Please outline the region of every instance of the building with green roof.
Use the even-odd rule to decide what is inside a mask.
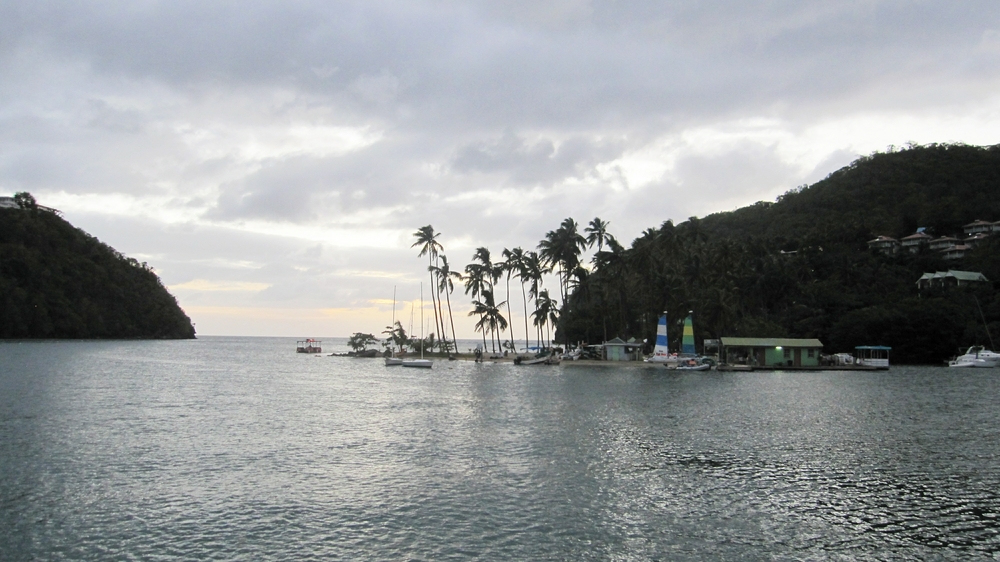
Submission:
[[[722,337],[721,342],[723,362],[729,365],[744,365],[761,368],[806,367],[819,367],[823,343],[816,339],[774,338]]]

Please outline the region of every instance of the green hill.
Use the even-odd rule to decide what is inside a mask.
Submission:
[[[814,185],[789,191],[773,203],[761,202],[735,211],[691,219],[676,225],[669,221],[645,231],[628,249],[618,246],[598,254],[594,267],[574,274],[574,290],[562,310],[558,341],[597,341],[615,336],[653,339],[656,316],[665,309],[675,322],[694,310],[696,339],[739,336],[820,338],[828,352],[851,351],[855,345],[891,345],[894,363],[939,363],[962,347],[978,343],[991,345],[990,336],[1000,336],[1000,232],[958,260],[945,260],[939,252],[901,253],[889,256],[868,249],[867,242],[880,234],[900,238],[924,227],[935,236],[963,235],[962,226],[978,219],[1000,221],[1000,146],[929,145],[863,157]],[[980,271],[991,281],[969,289],[918,291],[916,282],[923,273],[950,269]],[[674,327],[671,340],[681,333]]]
[[[33,199],[19,194],[24,208],[0,208],[0,338],[141,338],[174,339],[195,337],[195,328],[149,266],[127,257],[65,221],[55,212],[36,206]]]

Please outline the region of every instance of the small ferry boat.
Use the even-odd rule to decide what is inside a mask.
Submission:
[[[321,340],[309,339],[296,341],[297,346],[296,351],[299,353],[322,353]]]

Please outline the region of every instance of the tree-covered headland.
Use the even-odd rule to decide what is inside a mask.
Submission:
[[[152,338],[175,339],[195,337],[195,328],[148,264],[125,256],[62,219],[56,211],[38,205],[30,194],[18,193],[14,199],[18,206],[14,208],[0,208],[0,338]]]
[[[990,344],[990,335],[1000,337],[1000,232],[979,243],[961,259],[945,260],[942,253],[923,246],[916,254],[905,251],[890,255],[869,249],[867,242],[881,235],[903,238],[924,227],[931,235],[964,238],[963,226],[977,220],[1000,221],[1000,146],[931,145],[909,147],[863,157],[813,185],[792,189],[773,203],[761,202],[741,209],[647,229],[627,249],[614,242],[595,254],[591,267],[580,266],[570,274],[572,291],[562,311],[557,331],[559,341],[602,341],[605,335],[653,339],[656,319],[661,311],[670,311],[676,323],[693,310],[697,341],[725,336],[820,338],[828,352],[851,351],[857,345],[892,345],[894,363],[939,363],[963,346],[979,343]],[[919,290],[916,283],[923,273],[950,270],[981,271],[990,281],[973,287]],[[681,330],[674,328],[670,338],[677,347]]]
[[[648,228],[626,248],[612,233],[613,226],[597,217],[584,226],[569,217],[542,238],[535,251],[512,248],[493,255],[488,248],[478,248],[463,271],[449,269],[438,234],[429,224],[414,233],[421,257],[428,255],[432,287],[449,298],[447,310],[435,299],[435,324],[447,343],[452,279],[463,284],[486,347],[542,345],[553,337],[557,343],[600,342],[616,337],[653,341],[658,315],[669,311],[671,347],[679,348],[683,318],[693,312],[697,343],[726,336],[819,338],[829,353],[852,350],[857,345],[891,345],[893,362],[935,364],[971,344],[987,344],[1000,335],[1000,231],[980,241],[960,259],[949,260],[924,245],[918,252],[884,253],[870,249],[867,243],[879,236],[904,237],[921,229],[935,237],[952,236],[964,240],[963,226],[977,220],[1000,221],[1000,145],[985,147],[950,144],[906,147],[863,157],[811,186],[798,186],[772,202],[760,202],[738,210]],[[952,270],[978,271],[990,280],[973,286],[918,290],[917,281],[924,273]],[[522,305],[524,322],[507,322]],[[554,274],[556,287],[542,286]]]

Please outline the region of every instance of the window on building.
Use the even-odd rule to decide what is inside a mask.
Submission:
[[[784,356],[786,359],[791,357],[791,349],[787,347],[783,349],[784,355]]]
[[[815,356],[815,350],[811,348],[809,349],[808,350],[808,355],[806,355],[810,358],[814,358]]]

